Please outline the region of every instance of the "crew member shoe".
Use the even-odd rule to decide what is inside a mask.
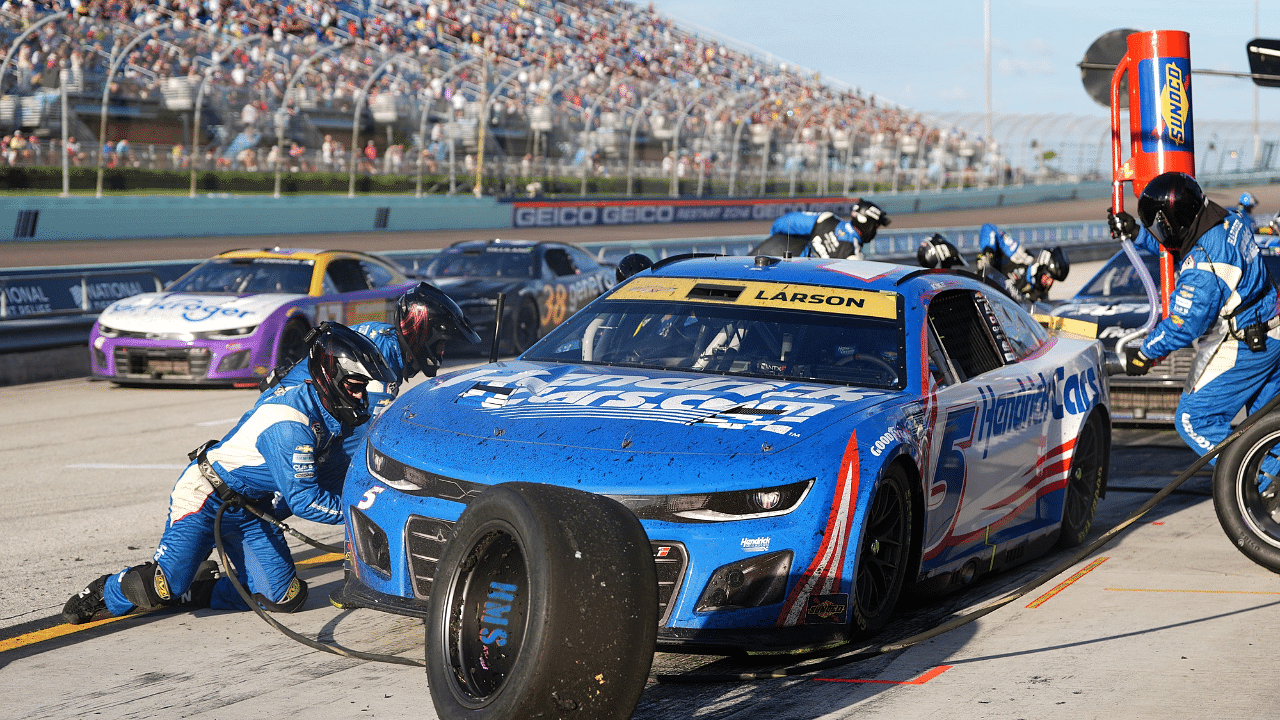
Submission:
[[[108,574],[100,577],[92,582],[84,589],[70,598],[65,605],[62,611],[62,618],[69,624],[77,625],[108,618],[113,616],[107,608],[104,597],[105,582],[112,576]]]

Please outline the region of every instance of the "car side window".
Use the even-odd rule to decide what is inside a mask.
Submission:
[[[354,292],[369,289],[369,284],[359,261],[354,259],[337,259],[328,264],[326,272],[326,288],[330,280],[336,292],[341,293]]]
[[[392,284],[395,278],[391,271],[375,262],[369,261],[359,261],[369,286],[373,288],[379,288]]]
[[[959,375],[958,380],[964,381],[1004,365],[1002,345],[992,332],[992,324],[979,304],[979,297],[973,292],[965,290],[954,290],[939,293],[930,301],[928,318],[946,355]],[[984,300],[982,306],[988,306]]]
[[[577,269],[582,272],[588,272],[599,268],[599,263],[590,254],[576,247],[570,247],[567,251],[572,262]]]
[[[570,276],[578,274],[578,270],[566,251],[560,248],[550,248],[545,251],[544,256],[546,263],[557,276]]]
[[[1022,359],[1038,350],[1048,338],[1047,332],[1008,297],[992,292],[985,295],[1017,359]]]

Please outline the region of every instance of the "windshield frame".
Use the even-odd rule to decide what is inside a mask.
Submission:
[[[316,260],[293,258],[263,257],[214,257],[200,264],[176,280],[167,287],[165,291],[190,294],[242,295],[271,294],[309,295],[314,283],[316,264]],[[249,283],[257,274],[258,268],[263,266],[289,266],[306,268],[306,288],[300,291],[268,289],[246,289]],[[224,266],[250,268],[254,268],[254,273],[240,278],[238,289],[230,290],[189,288],[188,286],[204,273],[208,273]]]
[[[908,380],[906,330],[903,295],[896,293],[881,293],[893,296],[894,318],[816,311],[807,308],[763,307],[735,303],[668,298],[634,299],[607,295],[595,301],[549,333],[521,356],[521,360],[722,376],[898,391],[905,389]],[[607,359],[609,350],[591,359],[583,359],[584,352],[593,352],[595,344],[604,342],[601,330],[617,330],[637,324],[632,337],[643,343],[641,317],[660,317],[672,327],[680,324],[679,317],[699,317],[702,321],[695,331],[717,333],[707,344],[687,343],[691,351],[681,359],[693,364],[673,365],[646,360]],[[712,345],[726,340],[725,328],[750,324],[759,338],[782,340],[780,361],[732,361],[729,367],[713,365],[715,353],[724,352]],[[851,376],[839,378],[835,362],[797,362],[797,358],[819,356],[846,359],[893,370],[893,381],[872,382]],[[836,341],[870,329],[880,331],[876,344],[885,351],[878,358],[858,353],[855,343],[827,342],[804,343],[805,336]],[[832,292],[859,292],[821,286],[805,286]],[[593,334],[591,343],[583,343],[589,332]],[[734,367],[740,362],[750,363],[745,367]],[[790,363],[784,359],[794,351]],[[685,319],[685,328],[693,323]],[[793,283],[785,287],[800,287]]]

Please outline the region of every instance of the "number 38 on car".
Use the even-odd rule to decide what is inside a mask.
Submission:
[[[1000,290],[959,274],[852,260],[692,257],[667,260],[626,280],[563,323],[517,359],[436,377],[410,390],[375,421],[345,483],[349,569],[337,602],[423,616],[444,544],[467,504],[492,485],[516,480],[572,487],[614,498],[638,516],[650,541],[659,583],[658,643],[668,649],[813,647],[869,634],[884,625],[904,590],[945,591],[1058,546],[1084,541],[1106,482],[1110,437],[1104,354],[1098,342],[1050,333]]]

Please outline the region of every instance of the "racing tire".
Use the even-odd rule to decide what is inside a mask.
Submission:
[[[288,321],[281,331],[278,343],[278,351],[275,367],[290,366],[306,355],[308,350],[305,340],[312,327],[304,320],[296,319]]]
[[[520,355],[539,339],[540,325],[540,319],[536,302],[531,298],[523,298],[520,303],[513,317],[511,340],[511,349],[514,355]]]
[[[1061,548],[1072,548],[1083,544],[1090,531],[1099,500],[1105,488],[1109,466],[1110,434],[1104,426],[1101,413],[1093,412],[1082,426],[1076,439],[1064,491],[1062,525],[1057,544]]]
[[[1213,500],[1219,523],[1231,542],[1249,559],[1272,572],[1280,573],[1280,513],[1276,497],[1267,497],[1259,488],[1260,467],[1265,458],[1280,456],[1280,413],[1272,412],[1248,429],[1220,454],[1213,476]]]
[[[438,566],[426,615],[425,669],[434,706],[441,720],[492,720],[533,717],[630,718],[644,688],[653,658],[657,628],[657,581],[650,543],[636,516],[612,499],[572,489],[531,483],[509,483],[493,486],[468,505],[455,527]]]
[[[865,521],[866,527],[859,550],[858,562],[851,602],[851,631],[854,638],[870,636],[879,631],[889,620],[905,584],[911,552],[913,535],[911,491],[906,473],[899,464],[892,464],[884,473],[873,495]]]

